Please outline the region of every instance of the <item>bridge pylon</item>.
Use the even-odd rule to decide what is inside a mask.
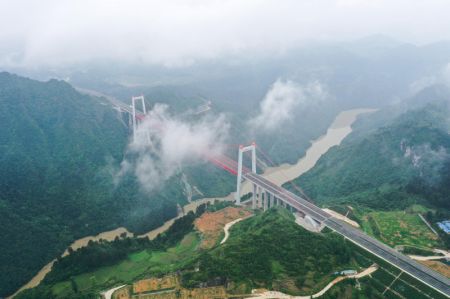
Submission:
[[[238,206],[241,202],[240,201],[241,197],[240,195],[242,179],[243,161],[243,153],[249,151],[251,151],[251,167],[251,171],[256,174],[256,144],[254,141],[251,145],[247,146],[240,145],[239,148],[238,161],[237,182],[237,187],[235,195],[235,201]]]
[[[143,95],[140,96],[133,96],[132,99],[132,117],[133,137],[133,141],[136,141],[137,136],[137,132],[138,120],[137,115],[136,102],[140,100],[141,104],[143,111],[142,111],[145,116],[147,113],[145,104],[145,100]]]

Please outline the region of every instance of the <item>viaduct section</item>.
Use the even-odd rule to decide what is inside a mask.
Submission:
[[[260,208],[265,210],[277,205],[281,205],[301,214],[306,218],[311,219],[318,225],[324,225],[343,236],[347,239],[359,246],[391,264],[448,297],[450,297],[450,280],[444,276],[426,267],[359,230],[342,221],[339,220],[312,203],[275,184],[256,173],[255,143],[247,147],[239,147],[239,153],[237,177],[236,203],[240,205],[240,188],[243,178],[253,185],[252,204],[253,209]],[[246,151],[252,151],[252,171],[242,167],[242,154]]]
[[[391,264],[420,281],[450,298],[450,280],[444,276],[424,266],[377,240],[367,235],[361,231],[334,217],[313,204],[264,178],[256,173],[256,143],[247,146],[240,146],[239,150],[238,163],[224,155],[218,155],[210,156],[206,150],[205,155],[209,161],[215,164],[225,170],[237,176],[237,189],[235,195],[236,204],[241,204],[240,197],[242,180],[246,180],[252,184],[253,189],[252,200],[252,206],[254,209],[259,208],[266,210],[277,205],[281,205],[301,214],[311,223],[318,225],[316,226],[324,225],[343,236],[352,242]],[[113,103],[118,107],[119,111],[129,113],[132,117],[129,125],[133,128],[133,137],[136,138],[137,129],[140,123],[145,118],[147,113],[143,96],[138,97],[133,97],[131,106],[120,103]],[[243,153],[251,151],[251,170],[243,166]],[[142,105],[143,112],[136,109],[136,102]],[[205,109],[200,106],[199,113],[209,110],[209,103]]]

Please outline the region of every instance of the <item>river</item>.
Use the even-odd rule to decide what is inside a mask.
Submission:
[[[335,119],[324,135],[313,141],[303,157],[295,164],[284,164],[274,167],[268,167],[264,172],[263,176],[279,186],[298,177],[312,168],[323,154],[325,154],[331,147],[339,145],[342,141],[352,130],[351,126],[355,121],[359,115],[376,111],[376,109],[354,109],[341,112]],[[121,227],[114,230],[101,233],[95,236],[88,236],[75,241],[70,246],[73,250],[86,246],[90,240],[97,241],[100,239],[111,241],[125,232],[129,236],[133,235],[124,228]],[[25,289],[37,286],[40,282],[50,270],[55,260],[53,260],[39,271],[28,283],[23,286],[13,295],[6,299],[11,299],[19,292]],[[222,198],[206,198],[194,201],[188,204],[183,207],[186,214],[189,211],[193,211],[201,204],[218,200],[234,200],[234,192]],[[138,237],[148,237],[153,240],[158,234],[167,230],[177,218],[175,218],[165,222],[162,226],[155,229],[145,234]],[[242,195],[251,192],[251,186],[247,183],[243,183],[242,188]],[[67,249],[62,256],[69,254]]]

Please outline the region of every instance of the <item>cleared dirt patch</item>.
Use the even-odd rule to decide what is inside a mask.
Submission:
[[[155,291],[166,289],[174,288],[178,286],[179,284],[178,277],[174,275],[170,275],[160,278],[151,278],[138,281],[133,284],[133,292],[135,293],[139,293]]]
[[[239,218],[246,217],[252,214],[251,212],[241,207],[227,207],[227,208],[214,212],[206,212],[199,218],[194,223],[197,230],[202,233],[203,238],[201,243],[199,247],[205,249],[212,248],[216,244],[219,238],[223,231],[225,224],[230,222]]]
[[[352,220],[341,214],[333,210],[325,208],[322,209],[322,210],[330,214],[336,218],[337,218],[346,222],[355,227],[359,228],[360,226],[357,222]]]

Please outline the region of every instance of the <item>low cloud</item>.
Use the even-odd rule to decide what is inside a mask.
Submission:
[[[139,0],[119,1],[97,0],[62,1],[50,0],[33,1],[29,0],[0,1],[0,65],[4,67],[22,66],[27,67],[57,67],[97,61],[108,61],[143,64],[160,64],[170,66],[183,66],[202,59],[211,59],[242,53],[264,53],[272,55],[300,45],[311,40],[328,41],[357,38],[379,33],[415,43],[423,43],[450,38],[448,12],[450,8],[450,2],[445,0],[412,1],[408,0],[321,0],[309,1],[287,0],[283,1],[259,0],[253,1],[231,0],[226,1],[196,0]]]
[[[304,106],[321,101],[327,97],[327,94],[322,85],[317,81],[304,85],[300,85],[290,80],[283,81],[285,80],[278,79],[271,87],[260,104],[260,113],[249,121],[248,124],[252,130],[258,129],[268,131],[272,131],[280,127],[285,122],[293,118],[295,110],[300,106]]]
[[[151,191],[159,188],[171,177],[176,174],[183,165],[203,162],[208,155],[220,153],[229,131],[229,124],[223,115],[213,118],[206,117],[192,122],[184,121],[170,114],[166,105],[157,104],[148,114],[146,118],[138,128],[136,139],[131,141],[128,148],[129,158],[122,162],[122,169],[115,175],[118,179],[126,173],[132,172],[137,177],[144,191]]]
[[[441,173],[443,165],[449,161],[450,161],[450,154],[447,149],[441,146],[437,148],[433,149],[431,145],[428,143],[412,146],[405,146],[403,142],[402,149],[404,152],[404,157],[411,160],[413,167],[419,170],[419,174],[429,185],[433,186],[437,184],[441,181]]]
[[[446,85],[450,87],[450,63],[448,63],[442,67],[437,73],[437,74],[424,77],[420,78],[417,80],[411,83],[409,87],[412,94],[414,94],[426,88],[436,84],[442,84]]]
[[[450,63],[448,63],[444,68],[442,72],[442,76],[444,83],[448,85],[449,87],[450,85]]]

